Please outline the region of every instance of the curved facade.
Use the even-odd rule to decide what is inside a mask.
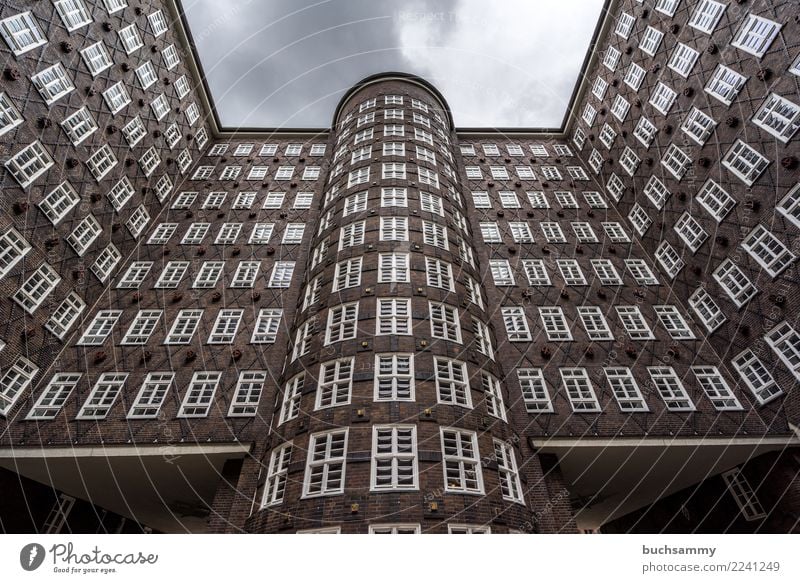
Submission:
[[[28,32],[0,40],[6,68],[0,81],[0,133],[4,141],[0,188],[0,489],[17,493],[0,502],[0,524],[11,531],[318,532],[796,532],[799,325],[790,311],[796,298],[800,191],[796,145],[800,117],[798,27],[790,0],[736,8],[714,0],[610,1],[564,128],[556,132],[455,129],[445,97],[429,82],[403,73],[374,74],[344,93],[329,130],[220,130],[176,6],[172,1],[75,3],[74,11],[43,2],[25,10],[0,5],[0,29]]]

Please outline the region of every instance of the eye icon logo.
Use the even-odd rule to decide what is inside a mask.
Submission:
[[[24,546],[20,552],[20,563],[23,569],[27,571],[33,571],[39,568],[42,564],[45,558],[46,554],[44,547],[42,545],[35,543],[31,543]]]

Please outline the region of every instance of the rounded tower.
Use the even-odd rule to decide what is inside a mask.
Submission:
[[[447,104],[436,89],[419,78],[395,73],[366,78],[345,95],[336,110],[330,145],[332,156],[298,309],[288,353],[257,496],[260,501],[249,522],[249,531],[266,532],[324,529],[343,532],[398,531],[445,532],[449,529],[486,527],[502,514],[502,524],[523,524],[526,520],[516,450],[519,440],[507,423],[504,391],[494,358],[493,338],[458,177],[455,135]]]

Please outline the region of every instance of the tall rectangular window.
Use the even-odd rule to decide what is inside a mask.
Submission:
[[[309,439],[306,468],[303,489],[303,498],[341,494],[344,492],[348,432],[346,428],[312,434]]]
[[[23,283],[22,285],[11,298],[29,314],[33,314],[50,294],[53,292],[62,279],[60,275],[47,263],[43,263],[40,267],[35,270]]]
[[[525,505],[523,496],[521,483],[513,446],[509,442],[493,439],[494,452],[497,463],[501,489],[501,494],[503,499]]]
[[[413,354],[376,354],[375,365],[375,374],[374,401],[415,401],[413,358]]]
[[[157,418],[162,405],[173,382],[176,373],[168,372],[154,372],[146,375],[138,394],[127,416],[128,419],[148,419]]]
[[[288,470],[292,455],[293,445],[289,442],[281,445],[273,450],[271,454],[262,495],[260,501],[260,508],[264,508],[270,506],[283,503],[288,477]]]
[[[560,368],[559,370],[565,390],[574,412],[600,412],[601,408],[588,374],[585,368]]]
[[[412,331],[411,308],[409,299],[391,298],[377,298],[376,323],[376,335],[410,335]]]
[[[461,361],[435,356],[434,361],[435,376],[437,391],[437,399],[438,403],[457,405],[469,408],[472,408],[472,403],[466,364]]]
[[[521,389],[523,398],[527,412],[532,414],[553,412],[553,406],[544,376],[542,370],[538,368],[522,368],[517,370],[517,374]]]
[[[630,369],[626,367],[605,367],[604,371],[610,387],[619,406],[621,411],[626,412],[645,412],[649,410],[644,398],[634,377]]]
[[[444,479],[446,492],[482,494],[484,489],[477,435],[474,431],[442,427],[440,433],[442,446]]]
[[[6,416],[15,403],[22,394],[29,386],[39,370],[35,364],[22,356],[18,356],[11,366],[5,370],[4,374],[0,378],[0,415]]]
[[[371,490],[378,491],[418,490],[417,445],[416,430],[416,425],[374,425],[373,430],[371,476]]]

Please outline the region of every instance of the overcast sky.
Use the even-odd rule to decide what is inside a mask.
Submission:
[[[559,127],[601,11],[602,0],[186,0],[183,4],[218,111],[224,126],[291,127],[330,127],[333,111],[343,92],[365,76],[385,71],[399,71],[419,75],[434,84],[449,102],[457,127]]]

